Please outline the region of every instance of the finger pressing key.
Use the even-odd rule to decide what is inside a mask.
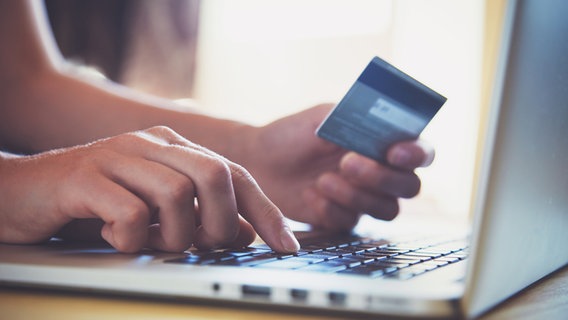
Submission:
[[[297,252],[301,247],[290,228],[287,224],[283,215],[279,209],[269,200],[249,173],[245,169],[238,165],[232,163],[231,168],[237,203],[240,212],[246,220],[250,222],[259,234],[259,235],[270,247],[279,252]]]

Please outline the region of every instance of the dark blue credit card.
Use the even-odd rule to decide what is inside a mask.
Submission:
[[[386,151],[393,144],[400,141],[416,139],[445,102],[446,98],[414,79],[380,58],[374,57],[341,101],[331,112],[316,131],[317,135],[342,147],[356,152],[376,160],[382,163],[386,163]]]

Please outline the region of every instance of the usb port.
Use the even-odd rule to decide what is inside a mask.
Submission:
[[[307,299],[308,294],[307,290],[299,289],[292,289],[290,292],[290,294],[293,300],[296,301],[306,301]]]
[[[264,286],[244,285],[243,284],[242,289],[243,296],[248,297],[255,297],[259,298],[262,297],[266,298],[270,297],[271,291],[272,290],[268,287]]]
[[[347,297],[345,293],[335,292],[330,292],[328,296],[331,303],[335,305],[341,305],[345,304]]]

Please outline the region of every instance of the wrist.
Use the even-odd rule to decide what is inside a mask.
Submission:
[[[247,168],[252,164],[255,155],[254,148],[258,136],[259,128],[248,124],[239,123],[233,125],[228,131],[226,137],[226,144],[224,152],[219,152],[224,156],[234,162]]]

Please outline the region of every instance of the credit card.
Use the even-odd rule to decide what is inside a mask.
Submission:
[[[416,139],[445,102],[446,98],[393,66],[379,57],[374,57],[355,82],[344,97],[317,129],[316,134],[320,137],[342,147],[356,152],[386,164],[386,154],[389,147],[396,142]]]

